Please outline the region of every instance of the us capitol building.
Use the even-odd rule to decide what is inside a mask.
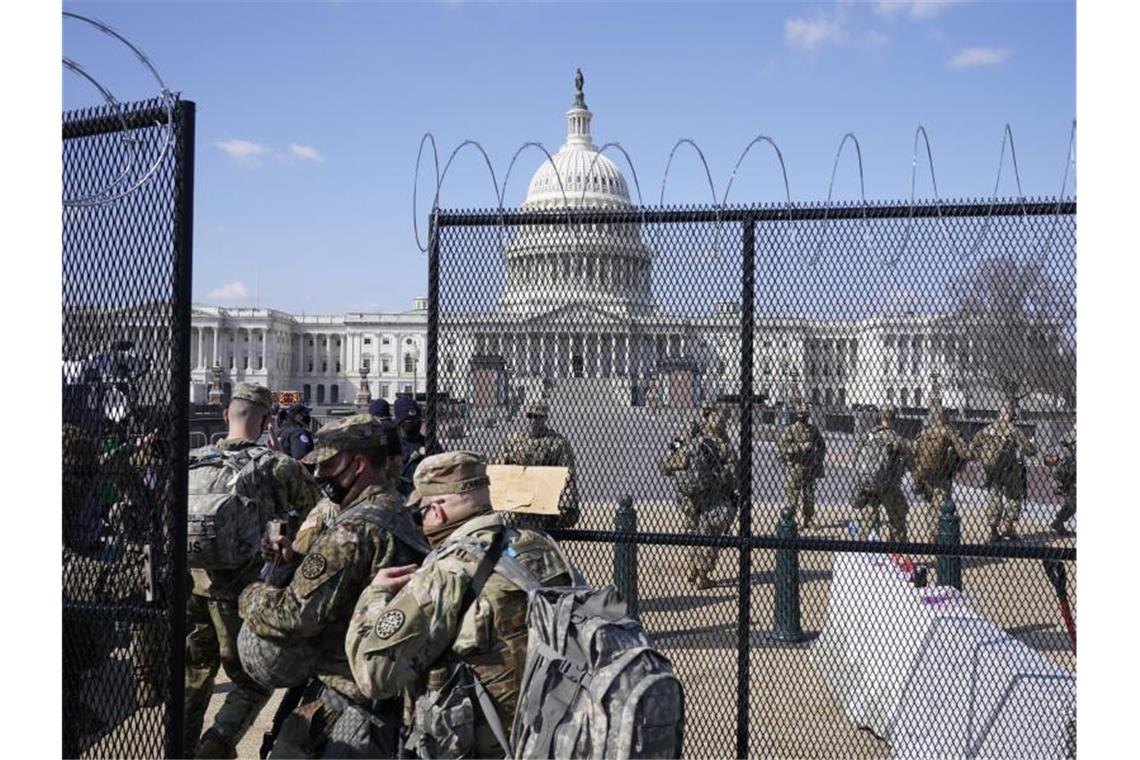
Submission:
[[[483,407],[550,395],[553,388],[583,385],[602,403],[684,406],[734,390],[739,369],[739,313],[734,303],[696,304],[692,316],[667,314],[656,306],[652,286],[655,254],[634,224],[618,228],[602,225],[573,232],[563,227],[520,227],[506,240],[493,303],[477,313],[441,313],[441,330],[454,338],[440,348],[438,390]],[[410,310],[396,313],[351,313],[333,316],[298,316],[270,309],[193,307],[191,401],[205,404],[212,375],[223,388],[249,379],[277,390],[299,390],[310,404],[337,405],[425,390],[427,298],[416,298]],[[956,385],[944,356],[955,347],[934,316],[909,314],[854,320],[760,318],[756,322],[754,387],[773,404],[804,398],[830,407],[890,403],[906,407],[928,404],[934,378],[943,378],[937,390],[944,404],[996,408],[998,398]],[[565,207],[619,210],[634,208],[623,172],[595,146],[579,74],[576,98],[566,115],[567,137],[551,162],[544,159],[530,181],[522,210],[546,210]]]

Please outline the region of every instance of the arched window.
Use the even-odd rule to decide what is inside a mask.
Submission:
[[[834,397],[832,388],[827,388],[825,394],[825,401],[826,405],[830,407],[834,404]]]
[[[330,386],[330,403],[335,404],[339,402],[339,385],[334,384]]]
[[[325,400],[325,388],[324,384],[317,384],[317,404],[323,404]]]
[[[922,393],[921,388],[915,388],[913,398],[914,404],[916,407],[922,405]]]
[[[416,371],[415,361],[411,354],[406,354],[404,362],[404,373],[411,373]]]
[[[820,392],[818,388],[813,388],[811,396],[812,400],[812,403],[818,404],[820,401]]]
[[[893,387],[888,387],[886,395],[888,403],[893,403],[895,399],[895,393]]]
[[[909,394],[908,389],[904,388],[900,392],[900,402],[903,407],[906,407],[908,404]]]
[[[311,403],[311,399],[312,395],[311,390],[311,385],[305,384],[303,387],[303,403]]]
[[[841,387],[838,391],[838,403],[841,407],[846,405],[846,399],[845,388]]]

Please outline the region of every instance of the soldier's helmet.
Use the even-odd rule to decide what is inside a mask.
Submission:
[[[535,400],[527,403],[524,408],[524,414],[528,417],[538,417],[545,418],[549,417],[549,406],[547,402],[543,400]]]
[[[286,688],[303,684],[313,675],[319,656],[319,650],[312,638],[292,638],[260,637],[247,626],[243,624],[238,635],[238,651],[242,666],[246,673],[258,683],[267,689]]]
[[[801,417],[806,418],[810,416],[811,412],[810,405],[804,402],[797,402],[793,408],[793,414],[797,417]]]

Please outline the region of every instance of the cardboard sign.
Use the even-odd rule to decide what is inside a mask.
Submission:
[[[487,472],[490,483],[491,500],[494,511],[547,515],[558,515],[560,498],[569,480],[569,469],[565,467],[508,465],[488,465]]]

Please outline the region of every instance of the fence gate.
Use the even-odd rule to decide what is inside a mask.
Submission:
[[[1075,416],[1075,201],[669,209],[626,207],[539,211],[437,212],[429,237],[428,432],[445,449],[470,449],[501,461],[506,436],[526,434],[525,403],[541,397],[549,405],[549,425],[573,446],[580,518],[574,527],[553,531],[592,583],[617,583],[686,686],[686,756],[796,757],[1064,755],[1072,746],[1076,666],[1067,621],[1075,606],[1075,539],[1050,527],[1064,504],[1049,463],[1063,454]],[[994,473],[988,453],[966,460],[947,491],[945,474],[917,481],[915,461],[895,460],[888,483],[861,490],[869,438],[883,406],[897,409],[893,428],[911,443],[940,411],[970,450],[986,450],[987,427],[1012,398],[1017,406],[1016,427],[1027,439]],[[684,444],[705,409],[725,420],[720,436],[736,456],[736,489],[724,508],[693,514],[662,467],[674,441]],[[805,405],[827,448],[821,462],[812,463],[814,516],[792,504],[806,455],[784,443],[795,409]],[[1019,540],[990,540],[991,528],[1019,533]]]
[[[187,471],[191,250],[195,106],[177,98],[71,111],[63,116],[62,378],[63,382],[63,756],[118,757],[179,756],[183,697],[186,475]]]

